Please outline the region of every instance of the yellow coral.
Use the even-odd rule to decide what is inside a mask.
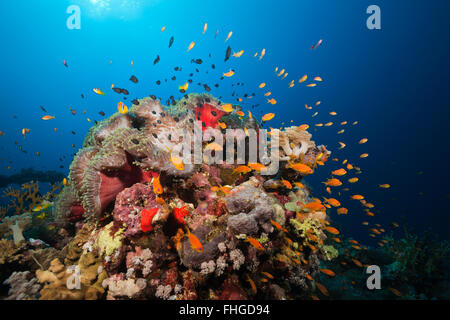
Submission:
[[[124,237],[122,234],[125,229],[120,229],[115,233],[111,237],[111,231],[115,222],[112,222],[106,226],[99,233],[95,245],[99,250],[101,254],[104,254],[108,256],[111,255],[118,249],[122,246],[122,242]]]

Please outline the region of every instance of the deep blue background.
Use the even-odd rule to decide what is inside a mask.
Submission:
[[[334,121],[334,126],[311,129],[315,143],[326,145],[341,162],[344,158],[361,168],[360,182],[350,186],[351,191],[338,197],[351,213],[347,216],[336,217],[344,232],[362,240],[369,239],[361,222],[365,220],[386,225],[392,221],[406,221],[420,231],[430,227],[443,238],[448,238],[450,197],[449,186],[449,84],[449,1],[380,0],[240,1],[146,1],[140,10],[118,9],[119,0],[111,0],[111,10],[101,15],[94,13],[90,1],[17,0],[0,2],[0,78],[0,99],[2,106],[0,129],[6,134],[0,138],[0,174],[8,174],[30,166],[43,170],[56,169],[63,163],[66,174],[74,152],[80,147],[85,134],[92,124],[86,118],[101,120],[100,111],[113,114],[120,97],[109,89],[112,83],[130,90],[130,98],[140,98],[153,93],[166,99],[171,95],[180,96],[177,89],[197,66],[189,63],[191,58],[202,58],[204,62],[188,92],[202,91],[197,82],[208,83],[214,96],[223,96],[224,101],[234,102],[232,83],[245,82],[237,91],[241,94],[256,92],[258,97],[244,103],[245,109],[258,102],[261,106],[251,111],[258,116],[273,111],[277,116],[269,125],[276,126],[294,120],[295,125]],[[322,183],[339,164],[331,161],[308,180],[317,196],[325,195]],[[68,30],[66,9],[70,3],[80,4],[82,12],[82,30]],[[382,30],[367,30],[365,9],[372,4],[381,6]],[[290,79],[298,80],[303,74],[322,77],[325,82],[314,88],[299,86],[287,89]],[[361,193],[375,205],[376,217],[366,217],[358,201],[348,201],[350,194]],[[227,44],[235,51],[245,50],[243,57],[222,62]],[[262,94],[267,87],[279,103],[274,106],[266,104]],[[284,81],[276,77],[273,72],[276,65],[290,73]],[[56,119],[44,123],[39,105],[44,106]],[[360,122],[355,126],[347,125],[345,134],[336,135],[343,120]],[[219,76],[231,68],[237,71],[233,78],[220,81]],[[254,53],[266,47],[266,55],[260,62],[253,58]],[[95,87],[101,88],[107,96],[97,96],[91,90]],[[303,107],[322,100],[321,105],[309,111]],[[141,80],[136,86],[128,80],[133,73]],[[25,139],[20,135],[23,127],[32,129]],[[382,182],[393,185],[388,191],[377,187]],[[325,42],[315,50],[310,49],[320,38]],[[346,142],[347,148],[337,151],[338,141]],[[190,41],[196,41],[196,47],[186,54]],[[13,141],[17,141],[28,153],[21,153]],[[370,141],[362,146],[357,143],[364,136]],[[160,64],[152,65],[156,55],[161,55]],[[234,34],[228,42],[223,42],[231,29]],[[168,48],[169,38],[174,35],[174,47]],[[202,36],[204,22],[208,22],[208,31]],[[268,83],[265,89],[256,88],[260,82]],[[371,155],[365,159],[358,158],[364,151]],[[183,72],[173,72],[175,66],[183,67]],[[70,114],[69,107],[77,110],[77,116]],[[63,66],[62,59],[67,59],[69,69]],[[339,113],[334,117],[329,115],[330,110]],[[162,86],[155,85],[155,80],[162,80]],[[210,68],[211,62],[216,65],[215,71]],[[178,76],[176,81],[169,80],[173,75]],[[320,115],[311,118],[316,109]],[[58,157],[66,155],[61,164]],[[212,86],[220,82],[219,90]]]

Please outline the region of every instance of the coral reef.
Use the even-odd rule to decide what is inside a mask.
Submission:
[[[263,136],[261,126],[255,119],[232,112],[220,101],[207,94],[189,94],[168,108],[153,98],[136,99],[132,108],[125,114],[115,114],[90,129],[70,168],[69,181],[49,208],[47,230],[54,229],[48,245],[37,240],[21,241],[1,240],[6,251],[0,263],[24,267],[13,271],[30,270],[37,275],[34,281],[30,274],[13,275],[11,279],[18,279],[14,292],[24,291],[20,297],[47,299],[279,299],[312,298],[322,286],[318,281],[321,266],[341,258],[339,248],[329,242],[327,228],[331,228],[325,205],[310,195],[311,191],[300,182],[328,159],[330,152],[311,141],[311,135],[302,127],[290,127],[283,130],[271,130],[271,136],[279,142],[279,150],[273,151],[277,141],[271,140],[273,160],[279,162],[279,170],[269,175],[262,175],[263,163],[251,163],[247,156],[238,165],[222,161],[212,162],[196,158],[196,148],[220,161],[226,158],[219,148],[211,149],[211,138],[217,133],[224,135],[226,129],[251,129]],[[27,216],[17,215],[6,219],[4,230],[10,232],[6,226]],[[200,141],[184,141],[190,133],[204,135]],[[225,146],[236,153],[239,145]],[[38,295],[33,291],[38,282],[41,287]],[[244,139],[244,146],[249,147],[250,139]]]

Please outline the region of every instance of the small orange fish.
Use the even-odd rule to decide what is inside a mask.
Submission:
[[[335,272],[329,269],[320,269],[320,272],[325,273],[323,274],[327,275],[331,277],[334,277],[336,275]]]
[[[195,46],[195,42],[191,42],[189,46],[187,51],[189,51]]]
[[[257,292],[257,288],[254,282],[247,273],[247,279],[251,287],[254,294],[258,293]]]
[[[325,182],[323,182],[325,185],[335,187],[343,185],[341,184],[343,183],[339,180],[335,178],[331,178],[333,179],[329,179]]]
[[[320,283],[318,282],[316,282],[316,286],[323,295],[328,296],[329,296],[329,293],[326,287]]]
[[[265,249],[258,240],[252,237],[247,237],[245,241],[248,242],[254,247],[259,250],[265,250]]]
[[[330,227],[326,227],[325,230],[330,233],[336,235],[338,235],[340,233],[336,228],[329,226]]]
[[[240,166],[233,170],[234,173],[241,173],[245,174],[251,171],[252,169],[250,167],[243,165],[241,166]]]
[[[337,213],[340,214],[346,214],[348,213],[348,209],[344,207],[341,207],[337,209]]]
[[[265,121],[269,121],[274,118],[275,114],[273,113],[269,113],[267,114],[266,114],[262,117],[262,121],[265,122]]]
[[[203,247],[201,243],[197,237],[194,234],[193,235],[187,227],[187,236],[191,245],[191,248],[195,251],[200,253],[203,252]]]
[[[56,118],[54,116],[46,115],[41,118],[43,120],[50,120]]]
[[[356,200],[363,200],[364,198],[364,196],[360,195],[353,195],[352,194],[351,199]]]
[[[379,187],[382,188],[386,188],[384,189],[390,188],[390,185],[388,184],[380,184]]]
[[[262,164],[258,163],[248,163],[248,167],[252,168],[251,169],[259,172],[268,168]]]
[[[369,154],[368,153],[364,153],[360,155],[360,158],[365,158],[369,156]]]
[[[286,180],[282,179],[281,178],[281,182],[287,187],[285,188],[292,189],[292,186],[290,182]]]
[[[162,194],[163,192],[163,188],[160,182],[160,178],[159,175],[153,178],[153,190],[155,194]]]
[[[356,177],[348,179],[348,182],[351,183],[356,183],[359,179]]]
[[[397,296],[400,296],[398,297],[402,296],[401,292],[398,290],[394,288],[389,288],[390,291]]]
[[[344,169],[343,168],[333,171],[332,172],[333,175],[342,176],[346,174],[348,172]]]
[[[274,279],[273,275],[269,274],[271,273],[265,272],[264,271],[260,273],[266,276],[271,279]]]
[[[246,116],[245,115],[242,111],[236,111],[236,114],[242,117]]]
[[[304,130],[303,131],[308,129],[309,127],[309,125],[305,124],[301,125],[297,128],[300,130]]]
[[[352,259],[353,263],[357,266],[359,267],[363,267],[362,263],[358,260],[356,259]]]
[[[304,175],[308,175],[313,173],[313,169],[306,165],[301,163],[294,163],[288,162],[288,166],[287,164],[286,167],[289,167],[300,173]]]

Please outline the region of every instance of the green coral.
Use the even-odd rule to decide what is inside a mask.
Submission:
[[[99,249],[100,253],[109,256],[111,255],[118,249],[122,246],[122,242],[124,238],[123,233],[125,229],[123,228],[119,229],[118,231],[111,235],[113,226],[114,226],[114,222],[112,222],[106,226],[99,233],[95,245]]]
[[[319,220],[311,218],[307,218],[302,222],[298,221],[300,220],[295,219],[291,219],[289,220],[291,225],[293,226],[295,231],[298,236],[305,238],[307,237],[307,232],[311,232],[317,237],[321,237],[322,233],[323,234],[322,230],[322,226]]]
[[[321,250],[324,254],[327,260],[329,261],[339,256],[339,252],[337,249],[330,245],[324,245],[320,247]]]

